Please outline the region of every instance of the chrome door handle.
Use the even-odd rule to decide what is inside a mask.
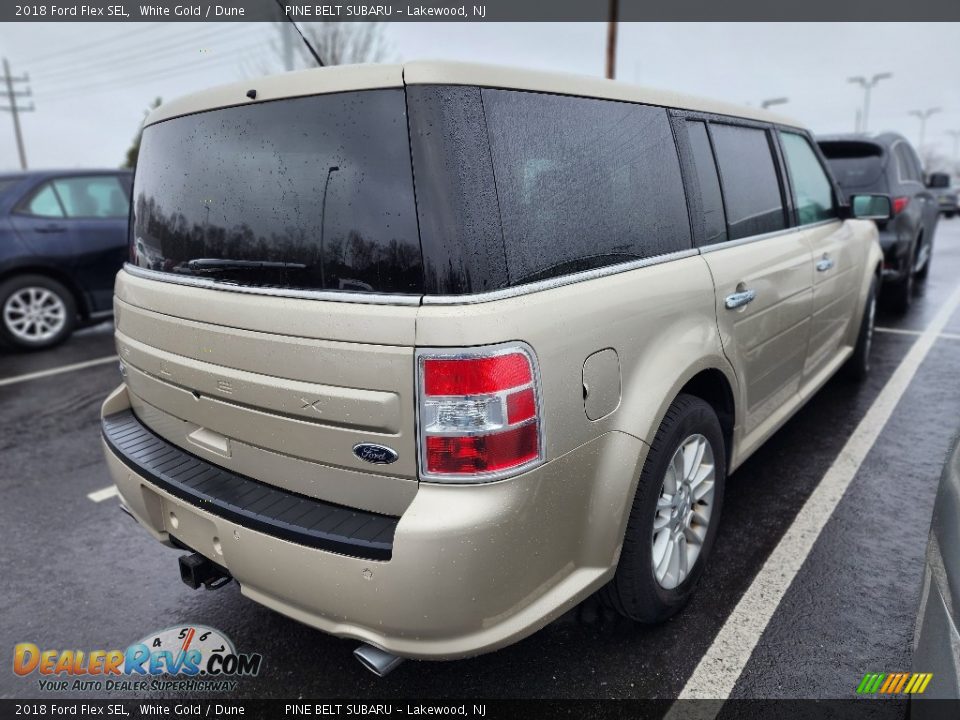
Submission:
[[[725,298],[725,307],[728,309],[735,309],[746,305],[755,299],[756,293],[754,290],[746,290],[744,291],[736,292],[729,295]]]
[[[834,260],[825,256],[817,262],[816,267],[817,272],[825,272],[829,270],[834,267]]]

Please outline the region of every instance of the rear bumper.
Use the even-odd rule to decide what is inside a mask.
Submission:
[[[131,515],[157,539],[169,544],[171,536],[228,569],[248,598],[333,635],[365,641],[407,658],[454,659],[497,649],[529,635],[599,588],[611,577],[617,561],[636,479],[647,447],[633,436],[613,431],[527,473],[507,480],[477,485],[421,484],[412,503],[396,524],[389,559],[373,559],[310,546],[281,537],[205,502],[196,503],[159,485],[104,441],[109,470]],[[105,414],[114,415],[130,405],[122,387],[105,402]]]

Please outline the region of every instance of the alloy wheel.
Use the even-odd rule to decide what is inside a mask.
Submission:
[[[66,305],[61,297],[47,288],[35,286],[29,286],[20,289],[8,296],[3,308],[3,320],[7,329],[15,338],[29,344],[45,342],[57,336],[65,327],[67,320],[67,310]]]

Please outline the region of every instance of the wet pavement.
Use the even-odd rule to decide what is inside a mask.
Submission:
[[[120,380],[112,362],[3,386],[2,380],[113,355],[110,323],[82,331],[59,349],[32,355],[0,355],[0,522],[5,546],[0,558],[0,650],[10,653],[18,641],[59,648],[122,648],[154,631],[178,625],[203,624],[221,629],[244,652],[261,652],[265,664],[259,676],[242,680],[236,694],[247,697],[418,697],[673,698],[681,691],[718,632],[878,394],[923,330],[960,281],[960,219],[941,222],[928,284],[907,316],[878,315],[871,376],[861,387],[836,377],[728,480],[723,518],[711,562],[690,605],[662,626],[646,627],[618,619],[591,599],[526,640],[492,654],[456,662],[407,662],[387,678],[377,679],[351,658],[356,642],[332,638],[242,598],[235,583],[215,592],[192,591],[179,580],[176,551],[159,546],[119,510],[116,497],[96,502],[86,496],[111,484],[99,449],[99,403]],[[733,697],[851,697],[864,672],[907,670],[922,576],[922,561],[937,480],[950,442],[960,427],[960,312],[954,313],[909,386],[773,616],[734,689]],[[22,679],[0,671],[0,697],[37,697],[36,678]]]

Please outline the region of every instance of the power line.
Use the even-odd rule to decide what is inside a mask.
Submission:
[[[150,53],[145,55],[137,54],[133,55],[123,52],[114,52],[94,59],[88,58],[73,62],[51,71],[35,73],[39,79],[55,83],[69,82],[71,76],[108,70],[119,65],[127,68],[154,62],[159,59],[164,59],[177,55],[183,55],[185,49],[207,40],[223,37],[224,33],[218,30],[212,33],[208,32],[187,38],[181,38],[170,44],[151,47]],[[234,34],[229,40],[246,39],[243,34]],[[244,27],[235,27],[234,30],[246,31]]]
[[[29,87],[22,91],[14,89],[15,83],[22,83],[29,82],[29,76],[16,77],[12,76],[7,58],[3,58],[3,76],[0,80],[5,83],[8,106],[4,107],[0,106],[0,110],[9,111],[12,117],[21,167],[23,171],[27,169],[27,164],[25,150],[20,126],[19,113],[24,112],[31,112],[35,110],[32,101],[29,107],[18,106],[17,98],[31,96],[31,91]]]
[[[243,60],[242,55],[258,50],[268,49],[267,45],[261,45],[250,48],[239,48],[231,53],[209,61],[195,62],[160,69],[153,73],[146,73],[140,72],[132,76],[106,82],[102,82],[69,88],[64,90],[42,95],[52,101],[61,101],[76,97],[99,93],[104,91],[111,92],[115,90],[136,86],[147,86],[148,81],[165,79],[181,75],[199,72],[228,63],[238,63]]]
[[[63,49],[54,54],[47,54],[25,59],[29,63],[41,67],[47,63],[66,62],[79,51],[91,49],[91,41],[82,44]],[[99,47],[125,41],[131,37],[139,35],[145,32],[167,27],[167,23],[158,22],[148,24],[130,31],[124,34],[106,38],[96,42]],[[60,60],[63,56],[67,56],[67,60]]]

